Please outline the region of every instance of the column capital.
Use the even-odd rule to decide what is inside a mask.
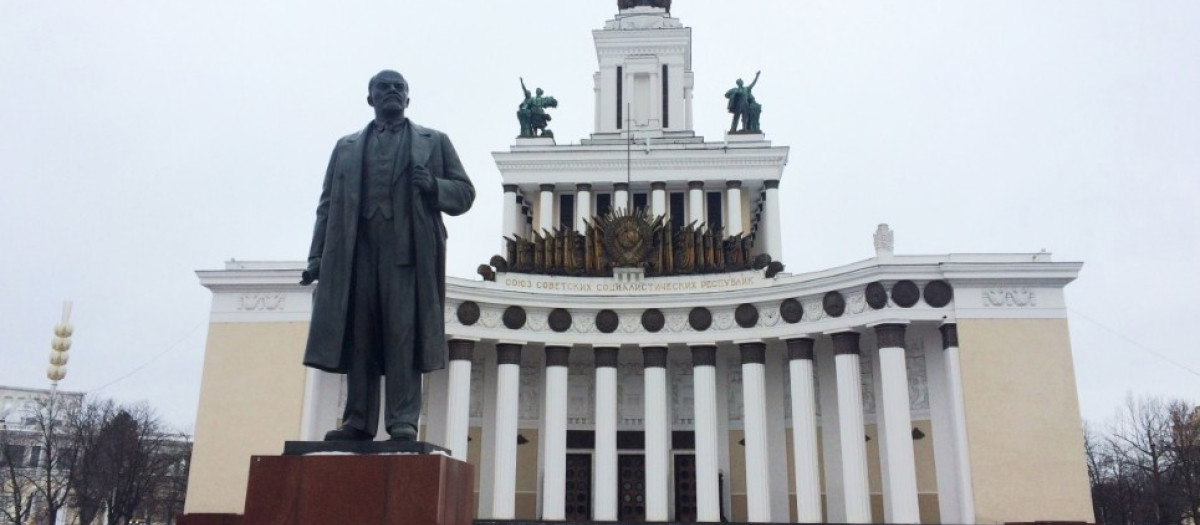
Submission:
[[[540,184],[539,187],[540,191],[545,192],[551,192],[555,190],[555,185],[553,184]]]
[[[557,366],[564,367],[568,366],[568,360],[571,347],[565,346],[546,346],[545,349],[546,355],[545,366],[548,367]]]
[[[651,183],[651,189],[654,190],[665,190],[666,186],[666,183],[662,181],[655,181]]]
[[[448,342],[449,359],[452,361],[460,360],[471,361],[472,355],[476,341],[460,339],[453,339]]]
[[[860,334],[852,331],[845,331],[831,334],[835,349],[835,355],[860,355],[860,348],[859,344]]]
[[[586,191],[591,191],[592,187],[593,186],[589,183],[578,183],[576,186],[577,191],[583,192]]]
[[[727,180],[726,183],[726,189],[740,189],[743,183],[739,180]]]
[[[629,183],[622,182],[614,183],[614,191],[629,191]]]
[[[941,331],[943,343],[943,349],[947,349],[951,347],[959,347],[957,329],[957,325],[953,323],[947,323],[940,326],[939,329]]]
[[[516,193],[519,189],[518,185],[514,184],[504,184],[502,185],[504,193]]]
[[[512,343],[500,343],[496,344],[497,358],[498,365],[512,364],[519,365],[521,361],[521,352],[524,345]]]
[[[905,348],[905,342],[906,324],[888,323],[886,324],[880,324],[873,327],[876,333],[878,348]]]
[[[716,366],[716,359],[717,345],[691,345],[693,367],[708,366]]]
[[[789,360],[808,360],[810,361],[814,359],[814,353],[815,339],[805,337],[803,338],[797,338],[787,339],[785,343],[788,349]]]
[[[702,190],[704,187],[704,181],[689,181],[688,186],[689,190]]]
[[[739,344],[741,359],[741,364],[765,364],[765,355],[766,345],[762,342],[744,342]]]
[[[609,368],[616,368],[618,363],[618,347],[594,347],[595,367],[600,368],[606,367]]]
[[[663,346],[649,346],[643,348],[644,368],[666,368],[667,364],[667,347]]]
[[[764,180],[764,187],[769,190],[772,189],[779,189],[780,180]]]

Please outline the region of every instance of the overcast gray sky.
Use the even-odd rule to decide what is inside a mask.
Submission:
[[[517,132],[518,75],[560,100],[552,125],[560,144],[585,138],[593,126],[592,74],[597,68],[591,33],[617,12],[612,0],[316,2],[195,1],[191,2],[0,0],[0,319],[0,384],[42,387],[52,328],[64,299],[75,300],[76,342],[63,388],[152,403],[175,426],[191,428],[197,404],[210,295],[192,271],[219,268],[227,259],[298,260],[306,256],[322,173],[335,140],[369,121],[365,82],[380,68],[397,68],[411,83],[411,118],[449,133],[481,195],[470,214],[450,220],[450,275],[467,277],[497,249],[501,184],[489,152],[507,149]],[[901,254],[1053,251],[1056,260],[1086,262],[1081,277],[1067,288],[1077,379],[1084,418],[1106,419],[1129,392],[1200,400],[1195,305],[1200,293],[1200,209],[1200,3],[1192,1],[814,2],[791,0],[677,0],[673,14],[693,29],[696,132],[717,141],[728,122],[722,94],[738,77],[764,71],[754,94],[765,105],[761,123],[770,141],[793,148],[782,184],[785,257],[789,272],[818,270],[871,257],[875,224],[890,222]]]

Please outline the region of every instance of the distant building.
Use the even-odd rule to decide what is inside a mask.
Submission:
[[[503,216],[470,219],[502,226],[501,254],[479,269],[485,280],[449,278],[445,315],[451,366],[426,378],[423,439],[443,444],[476,467],[477,515],[482,519],[552,520],[965,523],[1093,521],[1063,288],[1077,277],[1081,263],[1053,261],[1047,253],[900,255],[885,224],[874,235],[876,257],[810,273],[787,274],[779,261],[788,234],[837,217],[813,217],[805,224],[781,224],[779,190],[790,153],[753,128],[709,142],[693,130],[692,32],[662,7],[634,1],[593,33],[599,65],[594,92],[556,95],[595,99],[595,131],[577,145],[559,145],[551,135],[521,138],[494,158],[503,180],[502,195],[480,187],[480,198],[503,198]],[[315,439],[337,425],[344,393],[340,378],[301,367],[313,291],[296,285],[303,262],[230,262],[223,269],[197,272],[213,295],[187,513],[242,513],[250,456],[280,454],[284,440]],[[724,101],[705,101],[703,111],[726,111]]]

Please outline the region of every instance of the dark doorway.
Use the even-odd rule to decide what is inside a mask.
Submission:
[[[644,522],[645,518],[645,457],[641,454],[623,454],[618,456],[618,499],[619,503],[618,516],[618,521],[637,522]]]
[[[591,517],[591,501],[592,459],[590,454],[566,454],[565,518],[569,521],[588,521]]]
[[[676,454],[674,458],[675,508],[676,521],[683,523],[696,523],[697,517],[696,460],[694,454]]]

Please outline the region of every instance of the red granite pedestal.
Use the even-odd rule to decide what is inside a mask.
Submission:
[[[473,469],[470,464],[440,455],[286,455],[282,456],[253,456],[251,464],[243,525],[325,525],[348,524],[410,525],[472,525]]]

